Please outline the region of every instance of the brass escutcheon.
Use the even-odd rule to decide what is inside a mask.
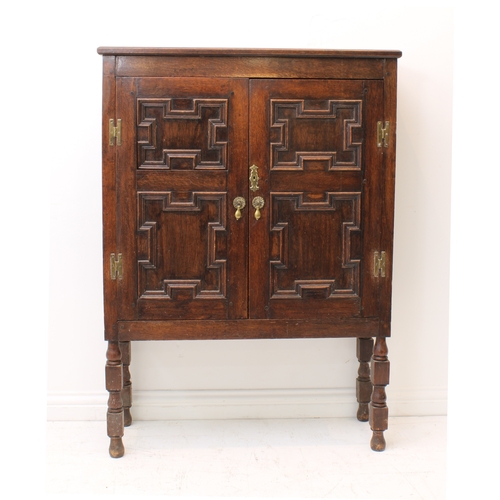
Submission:
[[[254,163],[250,168],[250,178],[249,176],[250,184],[250,189],[254,192],[258,190],[259,189],[258,185],[259,179],[258,172],[258,168]]]

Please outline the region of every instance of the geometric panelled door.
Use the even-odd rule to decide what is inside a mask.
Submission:
[[[121,288],[120,319],[167,320],[183,319],[306,318],[310,313],[312,301],[318,318],[377,316],[378,280],[365,279],[373,264],[372,248],[378,248],[377,203],[381,172],[376,136],[365,132],[376,128],[376,120],[382,113],[383,84],[379,81],[231,79],[213,78],[204,81],[179,78],[123,78],[117,80],[117,110],[122,119],[136,124],[123,131],[122,146],[118,149],[121,184],[118,213],[129,213],[136,226],[120,225],[118,237],[128,256],[125,275],[134,280],[133,286]],[[236,198],[244,199],[244,208],[234,208]]]

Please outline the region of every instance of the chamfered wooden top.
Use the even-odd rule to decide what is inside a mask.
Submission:
[[[348,58],[398,58],[402,56],[402,52],[395,50],[341,50],[319,49],[259,49],[237,48],[179,48],[111,47],[98,47],[97,52],[102,55],[131,56],[153,56],[157,55],[162,56],[195,56],[242,57],[249,56],[256,57],[260,56],[265,57],[299,57]]]

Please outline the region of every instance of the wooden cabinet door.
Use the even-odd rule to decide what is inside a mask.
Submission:
[[[117,94],[116,116],[122,120],[122,142],[116,149],[117,181],[117,248],[123,254],[124,270],[118,293],[118,315],[121,320],[213,319],[234,319],[247,317],[247,218],[235,220],[233,202],[236,196],[246,196],[248,145],[248,80],[215,78],[117,78]]]
[[[249,207],[256,196],[263,197],[264,203],[259,221],[249,213],[249,314],[251,318],[317,318],[376,317],[379,312],[379,280],[373,273],[374,252],[379,250],[383,181],[383,153],[377,146],[377,121],[383,119],[383,82],[374,80],[262,80],[250,81],[250,163],[258,166],[259,188],[256,192],[249,191]]]

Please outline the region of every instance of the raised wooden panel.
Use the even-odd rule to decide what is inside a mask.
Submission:
[[[382,173],[380,153],[376,147],[376,123],[381,115],[380,99],[382,87],[378,83],[366,81],[312,80],[251,80],[251,161],[258,165],[269,165],[269,169],[263,169],[260,195],[265,199],[261,220],[250,225],[250,264],[256,271],[250,273],[251,289],[263,290],[257,297],[249,296],[251,318],[301,319],[310,317],[312,310],[316,318],[351,317],[368,317],[377,313],[378,283],[369,277],[374,249],[379,247],[376,214],[380,212],[378,192]],[[264,268],[268,276],[262,278]]]
[[[305,200],[304,193],[271,193],[271,230],[270,281],[271,299],[333,299],[343,297],[358,297],[360,288],[360,257],[359,253],[360,221],[360,193],[337,193],[327,192],[323,201],[310,202]]]
[[[270,121],[270,147],[271,169],[294,170],[361,169],[362,159],[361,137],[362,115],[362,100],[343,100],[325,99],[321,100],[303,99],[271,99],[269,106],[271,112]]]
[[[227,169],[228,131],[228,99],[173,98],[161,99],[137,99],[138,168],[161,168],[175,170],[213,169]]]
[[[152,298],[173,301],[207,299],[221,299],[226,297],[226,271],[227,253],[226,230],[226,194],[204,192],[184,193],[184,196],[172,192],[152,193],[138,192],[138,297],[142,299]]]
[[[248,150],[248,81],[217,78],[118,78],[117,83],[117,113],[122,119],[122,145],[116,149],[118,202],[121,218],[117,222],[118,244],[114,250],[123,254],[124,275],[120,284],[119,315],[122,320],[221,320],[247,318],[247,220],[234,220],[232,199],[245,193],[241,185],[246,173]]]

